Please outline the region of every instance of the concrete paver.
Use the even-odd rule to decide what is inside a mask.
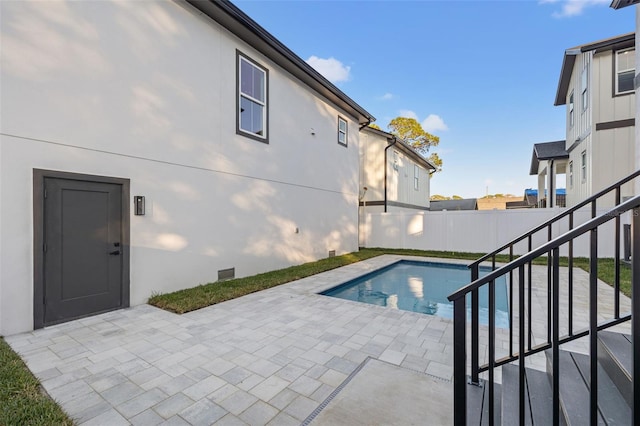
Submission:
[[[80,424],[171,424],[175,425],[226,424],[300,424],[339,388],[336,398],[352,383],[341,389],[347,378],[360,368],[354,376],[365,387],[374,387],[377,379],[371,376],[371,359],[397,371],[432,375],[440,387],[450,388],[452,375],[452,322],[447,319],[369,305],[318,295],[321,291],[397,261],[402,257],[386,255],[361,262],[183,315],[177,315],[146,305],[111,312],[5,338],[7,342],[19,353],[50,395]],[[577,328],[585,325],[587,273],[575,270],[574,322]],[[543,315],[532,322],[536,344],[546,338],[546,319]],[[546,311],[546,287],[535,288],[533,302],[536,312]],[[546,266],[533,267],[535,282],[545,283]],[[453,407],[444,403],[433,407],[437,415],[451,416]],[[498,347],[508,353],[508,333],[500,331]],[[603,297],[610,297],[611,288],[601,283],[599,290]],[[544,362],[531,358],[532,367],[544,368]],[[397,386],[392,374],[384,386]],[[622,298],[623,311],[630,306],[627,298]],[[561,291],[562,304],[567,305],[565,289]],[[573,346],[584,352],[585,345],[579,342]],[[425,406],[415,413],[423,419]],[[326,410],[339,399],[334,399],[322,411]],[[319,415],[313,424],[323,424]],[[603,316],[608,307],[605,303],[601,309]]]

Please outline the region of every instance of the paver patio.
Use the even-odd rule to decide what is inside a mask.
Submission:
[[[310,417],[368,359],[377,359],[423,376],[450,381],[452,376],[452,324],[450,320],[322,296],[316,293],[409,256],[384,255],[182,315],[176,315],[148,305],[143,305],[78,320],[27,333],[6,337],[7,342],[19,353],[50,395],[80,424],[97,425],[260,424],[289,425],[312,421]],[[577,317],[585,300],[580,294],[588,274],[575,270]],[[536,292],[535,306],[546,305],[546,292]],[[612,293],[611,288],[602,282],[599,289],[605,294]],[[418,406],[415,413],[422,416],[430,407]],[[541,324],[534,324],[534,330],[547,329]],[[627,307],[628,299],[623,297],[623,310]],[[546,267],[536,267],[535,271],[545,272]]]

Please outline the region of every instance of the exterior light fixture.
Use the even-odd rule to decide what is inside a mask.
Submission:
[[[134,214],[139,216],[141,215],[145,215],[145,197],[143,196],[134,196]]]

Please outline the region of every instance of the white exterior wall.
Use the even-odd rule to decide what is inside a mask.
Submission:
[[[325,257],[330,249],[342,253],[357,250],[358,146],[358,123],[221,27],[186,4],[162,1],[154,2],[1,2],[2,114],[0,152],[0,247],[4,248],[0,258],[0,333],[5,335],[33,329],[33,205],[32,172],[34,168],[129,178],[131,195],[146,195],[147,215],[131,217],[131,305],[144,303],[153,292],[167,292],[217,280],[217,270],[236,267],[236,276],[245,276]],[[269,69],[269,145],[236,134],[236,48]],[[337,115],[349,120],[348,148],[337,144]]]
[[[600,191],[635,171],[634,165],[635,151],[634,141],[635,126],[603,130],[595,130],[596,124],[635,118],[635,94],[631,94],[614,96],[615,86],[615,51],[605,51],[594,56],[593,68],[594,72],[594,89],[593,104],[594,142],[592,148],[594,161],[592,165],[593,175],[592,187],[594,192]],[[628,197],[633,195],[632,185],[627,185],[622,188],[621,197]],[[613,195],[604,201],[606,206],[613,206],[615,202]]]
[[[373,133],[363,129],[360,133],[359,137],[360,141],[360,187],[368,187],[361,201],[384,200],[384,188],[385,170],[384,168],[385,148],[388,144],[387,139],[381,135]]]
[[[377,247],[481,253],[489,253],[558,214],[562,209],[550,208],[545,209],[492,210],[480,211],[403,212],[369,213],[364,217],[365,227],[368,232],[365,237],[365,247]],[[614,257],[615,249],[613,220],[598,233],[599,247],[599,257]],[[574,257],[589,257],[589,234],[577,238],[574,243]],[[590,219],[590,208],[577,211],[574,217],[574,227]],[[531,246],[535,249],[547,241],[547,232],[544,230],[534,235]],[[552,234],[554,238],[568,230],[568,217],[558,225],[554,225]],[[519,255],[527,253],[527,240],[515,246],[514,254]],[[561,255],[567,255],[567,245],[561,246]],[[625,216],[621,222],[629,224],[629,219]],[[597,214],[604,214],[606,209],[600,209]]]
[[[567,185],[566,192],[567,207],[575,205],[592,194],[592,140],[593,134],[591,108],[593,96],[593,74],[591,65],[592,59],[592,52],[586,52],[578,55],[575,62],[567,94],[566,104],[567,112],[567,127],[566,150],[575,144],[574,148],[569,153],[569,162],[573,161],[573,169],[574,173],[573,186]],[[581,79],[582,71],[586,66],[588,75],[587,82],[588,99],[586,105],[582,101],[582,90]],[[586,179],[582,179],[581,172],[581,155],[584,150],[587,154],[586,161],[587,170]],[[569,115],[570,96],[572,92],[574,93],[574,123],[572,127]]]
[[[635,127],[625,127],[603,130],[596,130],[596,124],[633,118],[635,114],[635,94],[614,96],[615,84],[614,66],[615,52],[609,50],[594,55],[593,52],[581,53],[576,59],[569,87],[567,99],[567,149],[573,145],[577,139],[581,140],[570,153],[569,161],[573,161],[573,187],[567,182],[567,206],[572,206],[630,174],[635,170],[635,145],[634,141]],[[589,78],[589,104],[586,111],[582,111],[581,96],[581,72],[585,64],[590,67]],[[569,100],[572,90],[574,91],[575,109],[575,119],[574,126],[570,127],[569,110]],[[585,181],[581,177],[581,155],[584,150],[587,155],[587,171]],[[615,205],[614,195],[610,195],[601,200],[599,206],[608,207]],[[623,198],[633,195],[632,185],[625,185],[621,194]]]
[[[393,145],[389,147],[385,164],[385,148],[390,145],[386,136],[364,129],[360,133],[360,189],[367,186],[367,190],[362,197],[359,215],[360,247],[366,243],[365,237],[368,231],[365,224],[365,214],[370,213],[384,213],[385,182],[385,165],[387,172],[387,201],[401,203],[416,206],[420,209],[428,210],[430,203],[430,177],[428,170],[419,165],[419,179],[418,190],[414,190],[414,166],[417,162]],[[416,208],[398,206],[387,203],[387,212],[417,212]]]

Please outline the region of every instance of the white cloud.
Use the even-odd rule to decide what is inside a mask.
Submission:
[[[444,131],[448,130],[448,127],[442,118],[438,115],[434,114],[430,114],[421,124],[424,130],[430,133],[440,131]]]
[[[389,93],[386,93],[379,98],[381,100],[389,100],[393,98],[393,94]]]
[[[418,116],[417,115],[414,111],[408,110],[400,110],[399,112],[399,116],[401,117],[412,118],[416,120],[418,120]]]
[[[600,5],[609,5],[612,0],[540,0],[538,4],[548,4],[546,3],[554,4],[558,3],[561,4],[560,11],[553,12],[552,16],[556,18],[566,18],[581,15],[585,8]]]
[[[310,65],[326,78],[333,83],[348,81],[350,77],[350,71],[351,67],[345,65],[338,60],[332,57],[325,59],[314,56],[308,58],[306,62]]]

